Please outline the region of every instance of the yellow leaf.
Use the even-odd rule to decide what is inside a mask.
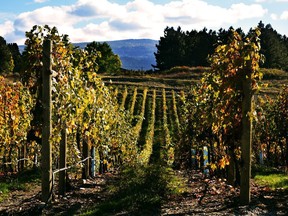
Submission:
[[[217,169],[217,168],[216,164],[212,163],[210,166],[212,170],[213,171]]]

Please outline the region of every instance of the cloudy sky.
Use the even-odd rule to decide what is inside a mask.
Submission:
[[[56,26],[61,34],[68,34],[72,42],[79,42],[102,41],[124,39],[129,39],[148,38],[157,40],[161,37],[166,26],[175,27],[181,26],[182,30],[200,30],[205,27],[209,29],[218,30],[222,27],[226,29],[232,26],[235,28],[241,27],[244,31],[256,26],[261,19],[265,24],[269,24],[280,33],[288,36],[288,0],[153,0],[48,0],[2,0],[0,7],[0,36],[4,37],[8,43],[15,42],[19,44],[23,44],[25,40],[25,31],[29,31],[34,24],[41,25],[47,24],[50,26]]]

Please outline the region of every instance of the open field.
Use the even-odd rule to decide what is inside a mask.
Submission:
[[[164,88],[168,90],[173,90],[177,91],[181,90],[186,91],[191,86],[199,84],[204,72],[211,69],[201,67],[197,68],[177,67],[167,71],[161,73],[142,75],[122,75],[118,76],[100,75],[101,79],[108,85],[118,86],[116,85],[125,86],[137,86],[155,88]],[[288,85],[288,72],[283,71],[275,69],[261,69],[263,74],[263,78],[260,83],[264,84],[260,91],[260,94],[267,94],[271,95],[279,93],[279,91],[283,86]]]

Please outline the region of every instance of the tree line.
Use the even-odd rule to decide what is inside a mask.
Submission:
[[[1,61],[0,70],[0,74],[6,73],[18,73],[23,76],[23,72],[29,67],[27,63],[29,53],[27,51],[27,46],[22,54],[17,44],[18,43],[7,43],[5,39],[0,35],[0,63]],[[89,54],[97,56],[95,64],[95,69],[98,73],[102,73],[106,72],[111,73],[119,72],[122,64],[119,56],[113,53],[112,49],[108,43],[104,42],[103,43],[94,41],[87,44],[85,48],[84,48]],[[76,50],[80,50],[77,52],[81,52],[79,47],[72,47]],[[27,31],[26,34],[30,34]]]
[[[159,42],[156,46],[157,52],[153,54],[155,55],[156,65],[152,65],[155,70],[166,70],[176,66],[189,66],[193,67],[198,66],[209,66],[209,62],[207,60],[208,56],[212,55],[217,45],[228,43],[231,36],[231,26],[228,30],[221,28],[216,32],[205,28],[199,31],[195,30],[187,31],[183,31],[180,26],[176,29],[173,27],[166,27],[164,31],[164,36],[160,37]],[[281,35],[269,24],[265,25],[261,20],[258,24],[261,34],[260,38],[261,42],[261,48],[260,53],[265,56],[265,61],[259,66],[266,68],[275,68],[287,71],[288,69],[288,39],[286,35]],[[25,56],[20,53],[18,45],[15,43],[6,43],[5,39],[0,36],[0,59],[1,63],[0,68],[0,73],[16,72],[21,73],[21,71],[25,70]],[[118,55],[114,54],[110,46],[106,43],[93,42],[89,44],[88,43],[85,49],[89,52],[93,49],[97,50],[98,60],[97,58],[98,69],[98,73],[108,72],[112,73],[119,72],[121,68],[121,61]],[[245,34],[241,28],[234,30],[244,38]],[[247,35],[252,31],[250,30]]]
[[[156,60],[156,65],[152,65],[155,70],[166,70],[176,66],[189,66],[193,67],[198,66],[209,66],[208,57],[214,53],[215,48],[219,45],[228,43],[231,37],[231,31],[234,27],[231,27],[227,30],[222,28],[218,30],[218,32],[210,30],[205,28],[199,31],[195,30],[187,31],[183,31],[180,26],[176,29],[167,26],[164,31],[164,36],[160,37],[159,43],[156,45],[157,51],[154,55]],[[286,35],[281,35],[269,24],[265,25],[261,20],[257,26],[261,32],[260,41],[261,39],[261,48],[260,53],[265,57],[265,61],[259,66],[266,68],[275,68],[287,71],[288,69],[288,39]],[[246,35],[240,27],[235,30],[241,37],[245,37]],[[247,35],[251,34],[252,28],[247,34]]]

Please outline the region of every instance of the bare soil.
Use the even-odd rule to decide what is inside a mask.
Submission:
[[[210,178],[206,178],[203,174],[195,172],[189,172],[175,171],[175,174],[185,179],[186,191],[180,195],[170,195],[161,201],[161,205],[145,209],[140,209],[136,212],[130,212],[124,209],[110,209],[102,215],[180,215],[250,215],[288,215],[288,192],[280,189],[272,190],[266,187],[257,186],[252,179],[252,200],[249,206],[239,206],[239,189],[228,185],[224,179]],[[41,203],[41,188],[39,184],[31,185],[27,191],[20,190],[14,191],[0,204],[0,215],[79,215],[96,206],[104,203],[108,201],[112,195],[110,190],[108,190],[108,186],[119,180],[118,174],[107,173],[85,181],[81,180],[75,180],[71,181],[70,188],[65,197],[59,197],[56,193],[53,197],[53,201],[49,204]]]

